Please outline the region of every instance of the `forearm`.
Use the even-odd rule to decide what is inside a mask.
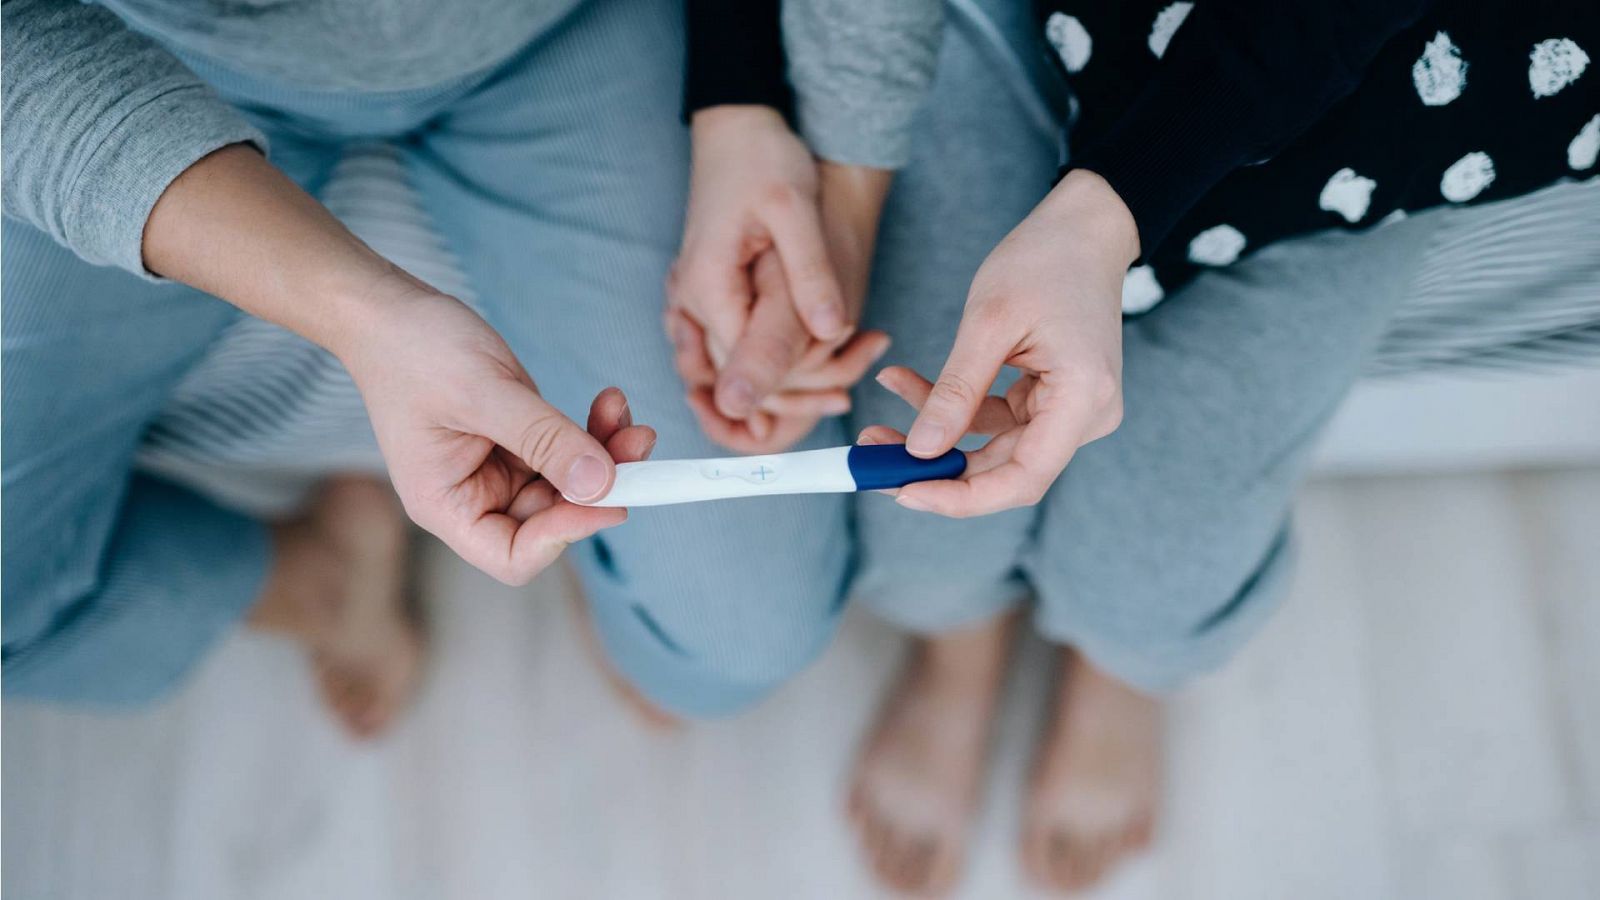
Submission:
[[[342,356],[380,301],[380,287],[391,287],[408,277],[358,239],[316,201],[248,145],[230,145],[203,158],[176,178],[159,198],[143,231],[143,260],[149,271],[211,293],[254,315],[283,326]],[[393,291],[382,293],[392,301]]]
[[[838,163],[823,160],[818,163],[820,215],[828,242],[830,256],[838,272],[852,319],[858,321],[864,302],[881,214],[893,179],[892,170]]]

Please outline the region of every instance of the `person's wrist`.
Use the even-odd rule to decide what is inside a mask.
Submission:
[[[317,298],[325,312],[319,317],[318,332],[310,338],[338,358],[349,368],[357,368],[367,359],[390,325],[412,314],[417,303],[457,302],[374,253],[372,261],[323,275],[305,295]]]
[[[1127,206],[1105,178],[1089,170],[1075,169],[1062,178],[1041,203],[1038,210],[1072,231],[1076,239],[1088,241],[1102,251],[1109,254],[1124,267],[1131,265],[1140,257],[1141,249],[1137,223]]]
[[[738,139],[754,130],[778,128],[788,132],[788,124],[778,110],[769,106],[757,104],[723,104],[694,111],[690,120],[692,140],[697,144],[706,141],[715,141],[730,137]]]
[[[822,159],[817,164],[818,177],[825,215],[837,222],[849,226],[851,230],[870,239],[874,235],[893,176],[892,170],[840,163]]]
[[[891,170],[839,163],[823,159],[817,162],[819,189],[820,212],[834,264],[841,278],[852,318],[859,317],[864,300],[880,217],[893,175]]]

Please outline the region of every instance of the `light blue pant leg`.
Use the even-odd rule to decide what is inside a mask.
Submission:
[[[1058,86],[1030,68],[1034,26],[1012,8],[1027,5],[990,3],[997,26],[968,15],[969,5],[952,5],[931,98],[919,115],[912,160],[897,176],[883,216],[866,317],[869,326],[887,330],[895,341],[884,363],[909,366],[934,379],[948,354],[973,276],[988,253],[1048,191],[1057,169],[1059,123],[1048,112],[1063,105]],[[919,632],[943,631],[988,618],[1016,603],[1026,592],[1019,561],[1037,515],[1033,509],[1014,510],[976,520],[953,520],[910,511],[877,494],[862,494],[856,502],[860,564],[851,595],[897,625]],[[905,431],[914,416],[910,407],[869,379],[856,388],[852,425],[887,424]],[[964,441],[963,447],[981,446],[983,439]]]
[[[30,226],[8,219],[5,224],[3,306],[4,370],[4,683],[6,694],[108,705],[133,704],[157,697],[175,683],[255,599],[270,555],[263,527],[177,488],[132,474],[134,452],[142,431],[181,376],[237,312],[221,302],[180,286],[147,283],[118,270],[91,267]]]
[[[155,699],[174,686],[257,597],[271,554],[265,527],[173,485],[133,472],[136,445],[169,393],[217,335],[240,315],[232,306],[180,285],[145,281],[118,270],[90,266],[29,225],[6,219],[3,250],[3,402],[4,686],[7,694],[102,705],[128,705]],[[284,138],[280,165],[304,184],[316,186],[333,162],[330,148]]]
[[[426,207],[462,263],[489,321],[504,335],[549,399],[581,422],[595,393],[613,383],[627,391],[635,420],[659,430],[658,457],[722,454],[701,433],[686,407],[661,324],[663,277],[679,241],[688,172],[687,132],[679,118],[682,62],[681,8],[663,0],[616,0],[586,5],[501,74],[455,106],[420,136],[409,160]],[[740,501],[634,510],[628,523],[572,549],[604,644],[620,669],[652,700],[683,715],[726,714],[758,698],[804,666],[826,643],[837,619],[849,559],[848,504],[842,496]],[[846,441],[837,422],[820,427],[809,443],[818,446]]]

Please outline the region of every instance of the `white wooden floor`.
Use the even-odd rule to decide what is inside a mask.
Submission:
[[[872,895],[838,815],[845,763],[901,645],[884,626],[855,617],[822,663],[751,716],[666,736],[645,735],[617,708],[576,647],[557,576],[528,591],[506,590],[436,552],[427,589],[437,613],[437,666],[416,712],[390,741],[370,750],[345,745],[321,719],[293,651],[244,636],[225,646],[177,701],[144,715],[108,719],[7,703],[4,712],[4,893],[7,898],[739,898],[836,898]],[[1105,898],[1562,900],[1600,897],[1600,469],[1522,474],[1343,480],[1314,485],[1300,510],[1306,547],[1292,603],[1230,668],[1188,690],[1175,706],[1167,826],[1156,851],[1099,892]],[[966,897],[1025,896],[1013,862],[1020,782],[1043,699],[1045,654],[1030,646],[1017,670]]]

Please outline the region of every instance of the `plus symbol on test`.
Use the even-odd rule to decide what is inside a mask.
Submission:
[[[761,464],[754,472],[760,480],[765,481],[767,475],[772,473],[773,470],[768,469],[764,464]]]

